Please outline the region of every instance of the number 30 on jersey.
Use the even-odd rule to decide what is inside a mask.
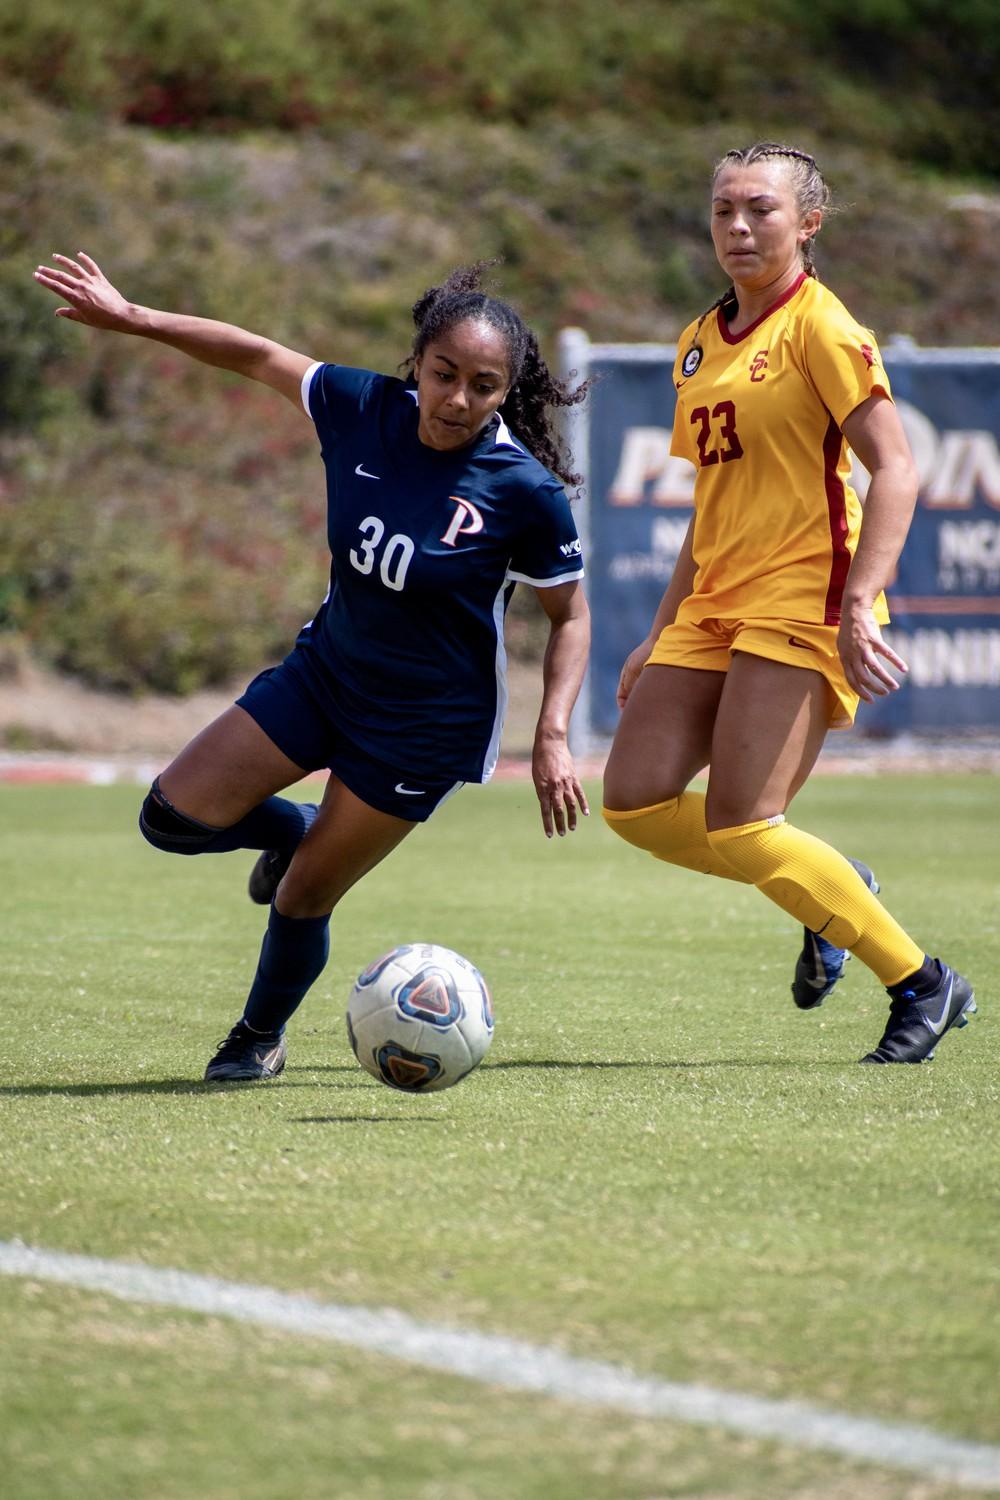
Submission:
[[[382,545],[385,529],[383,521],[376,516],[370,516],[360,523],[361,540],[357,549],[352,549],[349,554],[351,564],[361,573],[367,575],[373,573],[377,558],[379,575],[385,587],[399,592],[404,588],[407,571],[415,549],[415,544],[409,536],[395,532]]]

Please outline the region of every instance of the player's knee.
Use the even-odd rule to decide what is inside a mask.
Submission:
[[[165,852],[190,855],[208,852],[220,830],[195,820],[174,807],[161,791],[156,777],[142,805],[139,816],[139,828],[144,838],[153,846]]]
[[[300,849],[292,859],[275,896],[275,906],[282,915],[294,918],[312,918],[330,914],[359,877],[347,878],[341,869],[316,856],[311,857]]]
[[[650,793],[641,776],[637,776],[631,766],[609,759],[604,775],[603,785],[604,817],[612,825],[608,814],[611,809],[611,816],[627,816],[629,811],[647,806],[660,800],[662,793]],[[613,810],[625,810],[617,813]]]
[[[674,798],[649,806],[626,810],[617,810],[606,806],[602,807],[602,815],[606,823],[619,837],[636,847],[652,852],[663,842],[665,832],[673,823],[679,799]]]
[[[634,819],[632,813],[628,811],[618,810],[603,805],[601,810],[604,821],[612,831],[627,842],[634,843],[634,838],[629,835],[633,830]]]
[[[317,918],[330,915],[345,891],[333,883],[325,885],[321,882],[296,879],[289,871],[284,878],[275,899],[275,906],[281,915],[296,919]]]

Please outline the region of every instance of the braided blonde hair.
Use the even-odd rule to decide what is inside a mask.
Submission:
[[[724,168],[731,166],[748,167],[760,160],[781,159],[787,162],[789,175],[801,219],[814,210],[826,210],[831,202],[831,193],[813,156],[796,148],[773,142],[759,142],[747,148],[735,148],[726,152],[715,165],[712,177],[713,185]],[[700,348],[698,338],[701,326],[712,312],[736,300],[735,287],[731,286],[702,313],[699,318],[687,353]],[[803,269],[807,275],[815,277],[815,235],[810,235],[800,247]]]
[[[728,166],[749,167],[759,160],[777,158],[787,161],[789,175],[795,195],[800,218],[815,210],[825,210],[830,204],[831,194],[814,158],[809,154],[795,148],[772,142],[762,142],[743,149],[736,148],[725,153],[715,166],[712,180],[713,186],[721,171]],[[807,275],[815,276],[814,256],[815,252],[814,236],[810,236],[801,247],[803,267]]]

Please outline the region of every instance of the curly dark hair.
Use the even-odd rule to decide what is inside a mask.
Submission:
[[[507,349],[510,389],[499,410],[507,423],[538,460],[567,485],[580,486],[583,478],[572,471],[570,457],[551,420],[549,409],[572,407],[585,399],[591,383],[587,380],[572,388],[553,376],[541,354],[536,337],[510,305],[482,290],[483,272],[500,263],[494,259],[455,269],[441,285],[429,288],[411,309],[416,331],[410,356],[403,364],[408,373],[429,344],[467,320],[486,324],[502,335]]]

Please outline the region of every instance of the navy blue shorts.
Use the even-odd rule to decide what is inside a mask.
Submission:
[[[413,822],[424,822],[463,782],[449,778],[433,780],[380,760],[355,745],[324,710],[301,676],[286,662],[259,674],[236,701],[255,721],[281,752],[306,772],[329,768],[361,801],[378,810]]]

